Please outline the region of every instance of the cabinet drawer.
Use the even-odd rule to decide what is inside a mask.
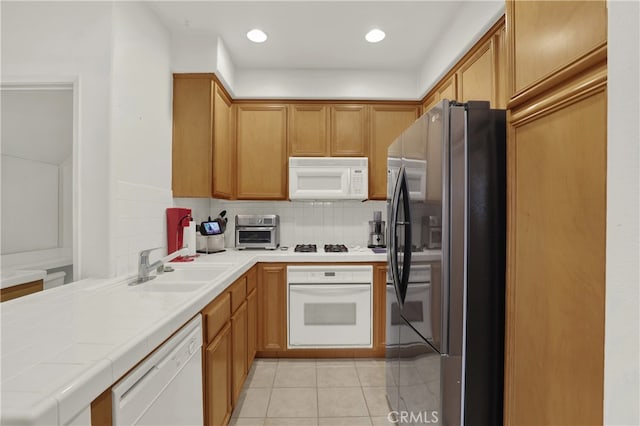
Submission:
[[[251,291],[257,288],[257,267],[252,267],[254,268],[250,269],[246,275],[247,281],[247,294],[251,293]]]
[[[203,314],[205,326],[206,339],[206,343],[211,342],[222,328],[230,319],[231,312],[230,293],[224,293],[211,303],[203,310]]]
[[[244,301],[246,299],[247,289],[247,280],[246,276],[243,276],[234,283],[231,287],[229,292],[231,295],[231,313],[235,312],[238,308]]]

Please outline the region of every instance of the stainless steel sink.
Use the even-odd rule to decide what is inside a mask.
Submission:
[[[139,288],[144,291],[157,292],[190,292],[198,290],[205,286],[207,282],[183,282],[179,283],[173,282],[158,282],[150,281]]]
[[[153,280],[154,284],[169,282],[176,282],[180,283],[193,282],[210,282],[214,280],[222,273],[228,270],[230,267],[219,267],[196,268],[190,269],[176,269],[171,272],[166,272],[159,275]]]

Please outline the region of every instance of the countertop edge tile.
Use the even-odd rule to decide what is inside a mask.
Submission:
[[[113,383],[112,365],[108,360],[104,359],[91,365],[74,383],[56,392],[55,397],[58,404],[58,418],[59,424],[65,424],[88,406],[97,397],[107,388]],[[87,398],[91,399],[87,404]]]

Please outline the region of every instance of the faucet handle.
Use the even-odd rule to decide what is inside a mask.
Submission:
[[[139,252],[140,259],[141,258],[148,258],[150,252],[156,250],[164,248],[162,247],[154,247],[156,248],[145,249]]]

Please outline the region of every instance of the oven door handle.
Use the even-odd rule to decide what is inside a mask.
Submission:
[[[311,293],[318,294],[328,294],[342,295],[352,293],[359,293],[371,291],[371,284],[349,284],[346,283],[342,284],[289,284],[289,291],[298,293],[299,294]]]
[[[275,227],[237,227],[236,230],[237,232],[246,231],[271,231],[275,229]]]

